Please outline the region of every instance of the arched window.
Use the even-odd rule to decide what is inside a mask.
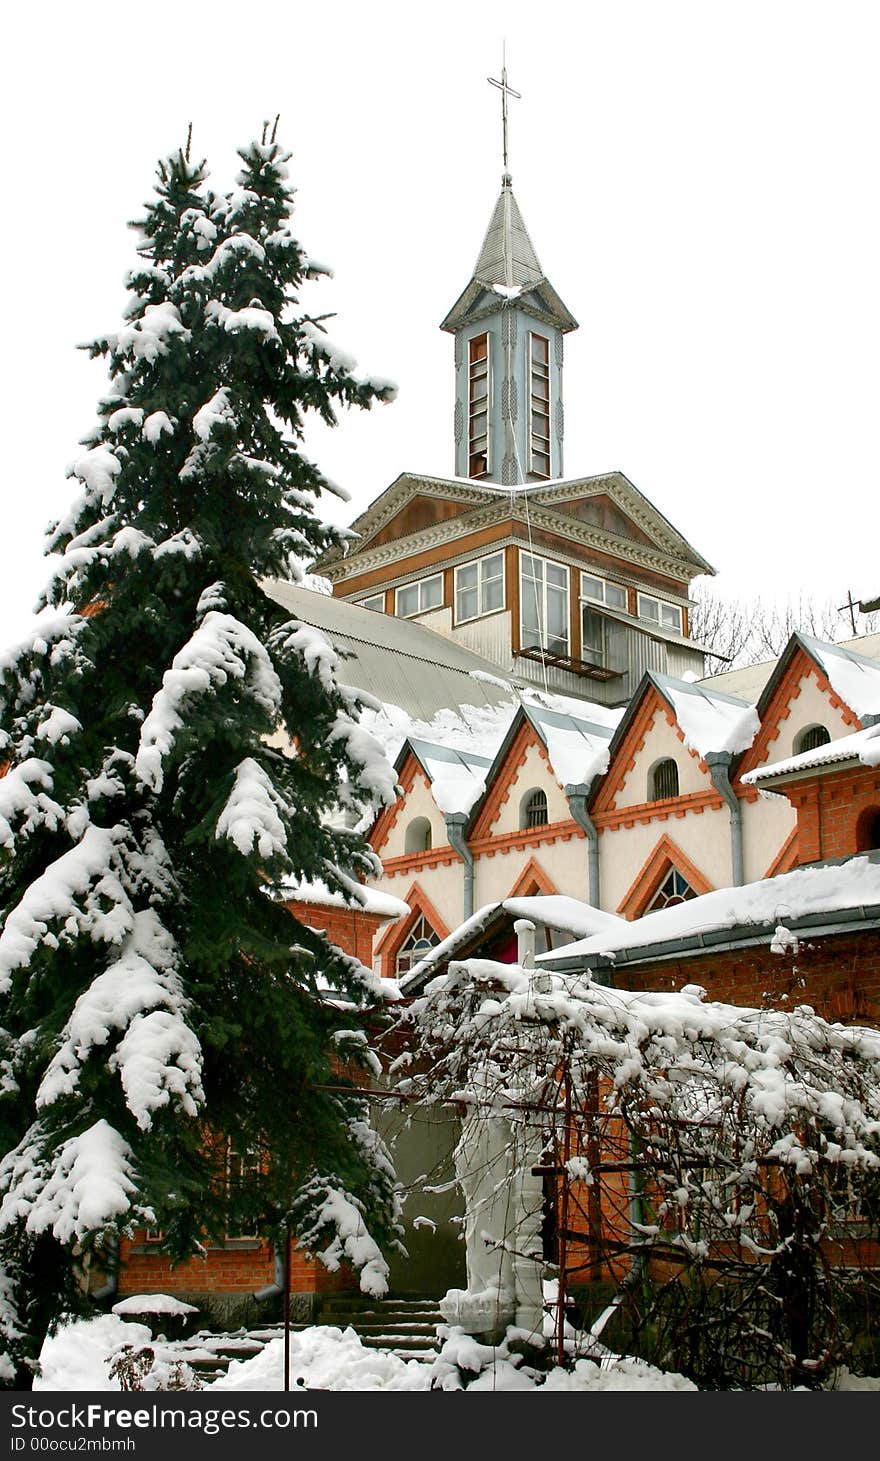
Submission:
[[[397,953],[396,964],[396,974],[401,976],[407,973],[434,947],[441,941],[426,919],[421,913]]]
[[[829,743],[831,739],[830,734],[826,727],[820,724],[814,724],[803,729],[795,736],[793,749],[795,755],[820,747]]]
[[[654,801],[669,799],[679,795],[679,780],[677,763],[672,758],[666,758],[657,762],[652,768],[649,774],[649,800]]]
[[[405,854],[412,854],[429,851],[432,846],[432,834],[431,823],[427,817],[417,817],[408,824],[405,835]]]
[[[546,825],[548,821],[548,804],[545,792],[540,789],[533,789],[523,797],[520,808],[520,829],[528,829]]]
[[[697,896],[695,891],[680,872],[676,868],[671,868],[644,911],[649,912],[683,903]]]
[[[860,814],[856,824],[856,851],[865,852],[880,848],[880,807],[869,807]]]

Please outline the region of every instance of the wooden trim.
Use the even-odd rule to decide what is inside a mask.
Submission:
[[[509,897],[531,896],[536,893],[546,895],[556,895],[559,891],[533,856],[521,871],[507,895]]]
[[[671,868],[677,869],[699,896],[713,890],[712,886],[681,849],[665,834],[657,844],[618,906],[616,911],[632,921],[641,916]]]
[[[505,570],[511,626],[511,651],[515,657],[521,646],[520,623],[520,589],[519,548],[514,544],[509,544],[505,549]]]

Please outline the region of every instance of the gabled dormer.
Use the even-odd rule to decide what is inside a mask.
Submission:
[[[514,486],[563,476],[563,336],[578,325],[544,275],[512,190],[510,173],[503,173],[502,186],[471,280],[440,326],[454,335],[456,380],[455,415],[455,476]]]

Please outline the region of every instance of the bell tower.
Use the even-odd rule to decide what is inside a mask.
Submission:
[[[504,67],[501,82],[492,82],[501,89],[504,133],[504,169],[501,189],[470,281],[440,326],[455,336],[455,476],[514,486],[563,476],[563,336],[578,325],[545,276],[516,201],[507,164],[507,95],[518,96],[508,85]]]

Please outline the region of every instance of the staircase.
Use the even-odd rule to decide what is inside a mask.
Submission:
[[[437,1301],[433,1299],[404,1299],[364,1300],[355,1295],[339,1295],[325,1300],[321,1310],[320,1323],[354,1330],[365,1347],[391,1351],[403,1359],[434,1359],[438,1348],[436,1326],[443,1322]]]

